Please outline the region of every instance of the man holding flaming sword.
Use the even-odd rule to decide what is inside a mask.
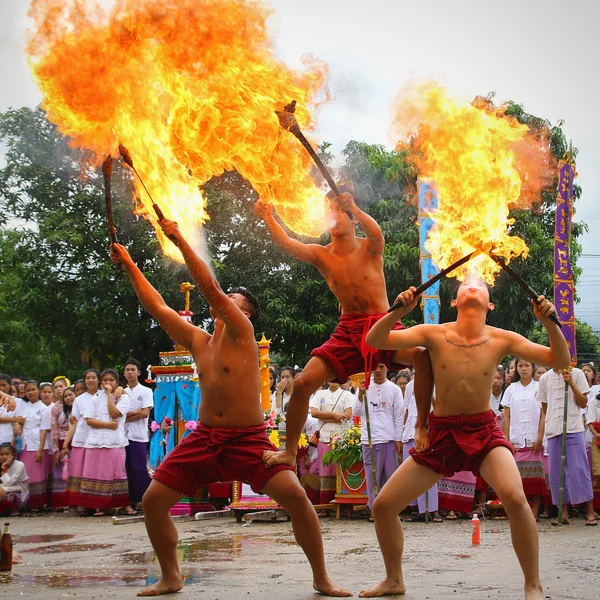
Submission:
[[[258,318],[260,310],[255,298],[244,288],[225,294],[206,263],[199,257],[182,235],[176,222],[161,219],[159,223],[164,232],[178,247],[198,288],[210,306],[210,313],[215,323],[212,335],[180,317],[178,313],[167,306],[161,296],[146,279],[123,246],[115,243],[111,247],[111,259],[125,270],[142,305],[174,340],[192,353],[197,369],[202,395],[198,424],[195,430],[176,447],[154,472],[153,479],[143,498],[144,517],[148,534],[161,567],[162,577],[158,582],[139,592],[137,596],[153,596],[176,592],[184,588],[177,561],[178,534],[169,510],[184,496],[195,496],[198,490],[213,482],[238,480],[248,482],[256,492],[267,494],[290,513],[296,540],[306,554],[313,572],[313,588],[327,596],[351,596],[328,577],[325,565],[322,538],[317,515],[294,471],[285,464],[267,470],[263,462],[263,451],[276,448],[268,441],[260,400],[259,366],[253,322]]]
[[[415,308],[418,298],[413,287],[399,295],[400,307],[377,322],[367,335],[367,343],[376,348],[396,351],[422,345],[430,351],[436,384],[436,405],[431,416],[418,405],[417,428],[422,439],[428,440],[426,450],[411,449],[411,454],[382,489],[373,506],[376,531],[385,563],[386,578],[374,587],[360,593],[361,598],[406,593],[402,572],[403,533],[398,514],[413,500],[432,486],[444,475],[450,476],[459,471],[470,470],[477,476],[481,475],[495,490],[509,518],[513,545],[524,574],[526,600],[542,600],[542,588],[539,575],[539,543],[536,523],[523,490],[522,481],[513,456],[514,450],[500,429],[490,405],[490,394],[497,366],[509,353],[534,363],[564,370],[570,363],[569,349],[560,329],[553,320],[556,308],[541,295],[533,304],[534,312],[548,332],[550,348],[536,344],[515,333],[488,326],[486,322],[487,312],[494,309],[487,286],[481,280],[468,280],[460,286],[452,305],[457,311],[457,321],[438,325],[420,325],[401,331],[391,331],[395,322]]]
[[[264,220],[276,244],[297,260],[314,265],[323,276],[341,306],[340,323],[329,340],[311,353],[311,358],[301,374],[295,381],[287,412],[287,442],[285,451],[265,452],[265,464],[269,467],[284,464],[292,466],[296,463],[297,444],[308,412],[309,397],[326,382],[332,381],[344,384],[352,374],[365,371],[367,387],[372,367],[380,363],[393,368],[408,364],[416,366],[415,391],[417,402],[430,409],[433,386],[431,363],[427,351],[420,347],[394,351],[374,351],[365,344],[365,337],[371,325],[384,315],[389,307],[383,268],[384,237],[376,221],[357,207],[352,194],[342,191],[336,198],[331,191],[325,199],[327,227],[332,242],[326,246],[315,244],[304,244],[290,237],[275,219],[271,205],[260,201],[255,206],[255,213]],[[366,237],[356,237],[355,227],[358,222]],[[415,439],[416,447],[421,449],[421,440]],[[394,328],[404,328],[400,322],[394,324]]]

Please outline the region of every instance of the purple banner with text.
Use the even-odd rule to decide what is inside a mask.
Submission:
[[[559,164],[559,177],[556,214],[554,244],[554,299],[559,318],[563,325],[562,330],[568,345],[571,357],[571,365],[577,365],[575,330],[574,295],[573,279],[570,258],[570,246],[573,194],[573,188],[575,173],[575,164],[569,156],[566,160],[561,160]]]

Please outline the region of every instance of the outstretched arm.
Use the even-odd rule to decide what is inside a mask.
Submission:
[[[377,222],[371,217],[357,206],[352,195],[348,193],[343,193],[336,199],[341,209],[345,212],[350,212],[356,218],[367,238],[367,247],[370,253],[377,255],[382,255],[385,244],[385,239]]]
[[[412,287],[399,295],[395,301],[402,301],[402,306],[394,311],[384,316],[372,327],[367,335],[366,340],[367,344],[373,348],[393,350],[403,350],[421,346],[428,347],[429,335],[432,325],[420,325],[403,330],[392,331],[393,327],[398,320],[413,310],[417,303],[417,299],[414,295],[415,288]]]
[[[168,307],[161,295],[148,281],[131,258],[125,247],[119,244],[111,244],[111,258],[114,263],[119,264],[127,274],[131,282],[135,292],[145,310],[150,313],[173,340],[185,348],[190,350],[195,335],[202,331],[180,317],[176,311]]]
[[[259,200],[255,205],[255,214],[264,221],[275,243],[287,253],[294,258],[303,262],[314,264],[316,263],[321,246],[314,244],[304,244],[290,237],[281,225],[277,221],[274,216],[272,205]]]
[[[209,267],[194,250],[183,236],[176,222],[168,220],[163,220],[159,222],[165,234],[174,241],[181,252],[191,275],[199,290],[217,317],[223,320],[230,332],[235,335],[254,335],[252,325],[248,318],[236,304],[224,293]]]
[[[549,348],[532,342],[520,335],[513,332],[506,332],[509,345],[506,353],[521,357],[529,362],[562,370],[570,366],[570,353],[565,339],[559,327],[550,319],[550,315],[556,312],[555,306],[541,295],[538,299],[539,305],[532,302],[535,314],[547,331],[550,344]]]

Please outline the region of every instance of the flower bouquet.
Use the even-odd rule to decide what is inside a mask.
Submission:
[[[278,429],[280,424],[285,422],[285,417],[274,409],[269,409],[264,412],[264,416],[265,424],[268,429]]]
[[[331,450],[323,456],[323,464],[328,465],[335,463],[339,465],[342,470],[348,470],[356,463],[362,461],[361,435],[363,430],[354,421],[347,422],[340,434],[332,436],[331,441]]]

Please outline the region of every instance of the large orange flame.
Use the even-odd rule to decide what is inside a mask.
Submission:
[[[99,0],[32,0],[29,14],[35,24],[28,45],[30,64],[44,96],[43,107],[48,117],[75,146],[92,150],[99,164],[108,152],[118,158],[117,145],[122,142],[130,151],[136,168],[165,215],[178,221],[186,238],[197,239],[199,227],[208,218],[198,186],[228,170],[236,169],[252,184],[265,201],[274,203],[284,221],[299,234],[318,235],[324,230],[322,194],[309,176],[310,159],[294,137],[280,128],[274,111],[293,99],[298,101],[297,119],[304,129],[313,127],[309,110],[321,100],[328,71],[324,64],[307,58],[304,71],[296,73],[274,58],[266,26],[269,11],[259,2],[236,0],[114,0],[110,8]],[[157,227],[150,201],[136,180],[137,192],[144,206],[139,211]],[[156,228],[166,254],[180,261],[180,253]]]
[[[471,104],[452,98],[446,90],[434,82],[410,83],[401,93],[395,110],[394,131],[410,140],[400,143],[401,148],[410,145],[420,177],[431,178],[438,192],[440,206],[431,216],[434,223],[425,246],[437,266],[444,268],[475,249],[492,250],[508,262],[518,256],[527,257],[528,247],[520,237],[508,235],[513,220],[509,218],[509,209],[516,207],[526,209],[541,198],[540,192],[553,181],[552,161],[548,138],[543,131],[534,131],[514,118],[507,116],[505,106],[497,107],[488,99],[478,98]],[[500,266],[481,253],[455,275],[462,280],[470,274],[477,275],[492,285]]]

